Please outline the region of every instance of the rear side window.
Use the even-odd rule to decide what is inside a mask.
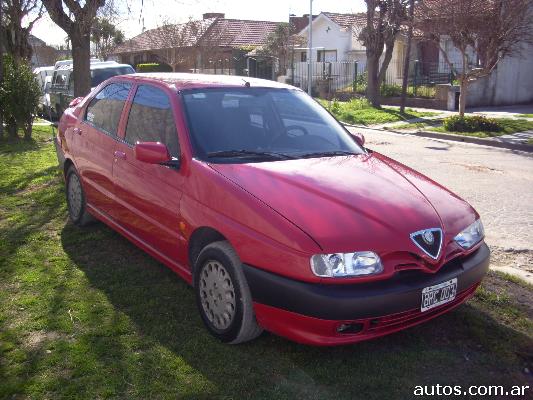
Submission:
[[[169,98],[164,91],[155,87],[147,85],[141,85],[137,89],[129,115],[126,131],[125,140],[133,146],[136,142],[160,142],[166,145],[171,155],[175,157],[179,156],[179,147],[176,127]]]
[[[90,73],[91,73],[91,87],[95,87],[104,81],[114,76],[121,75],[131,74],[135,73],[134,69],[130,66],[122,66],[120,67],[116,67],[102,68],[92,69]]]
[[[85,119],[88,123],[110,135],[117,136],[117,130],[122,111],[130,89],[132,84],[126,83],[113,83],[106,86],[92,99],[87,108]]]

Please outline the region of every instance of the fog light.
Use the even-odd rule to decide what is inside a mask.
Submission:
[[[358,333],[362,331],[364,327],[363,324],[359,323],[341,323],[337,328],[337,332],[343,334],[354,334]]]

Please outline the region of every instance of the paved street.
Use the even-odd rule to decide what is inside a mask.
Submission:
[[[522,249],[533,250],[533,154],[520,153],[491,147],[403,135],[369,129],[349,128],[365,134],[367,146],[407,165],[421,172],[447,187],[472,204],[481,215],[485,227],[488,244],[505,249]]]

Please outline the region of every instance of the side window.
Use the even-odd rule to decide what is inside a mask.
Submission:
[[[166,145],[171,155],[175,157],[179,156],[179,146],[176,127],[169,98],[164,91],[155,87],[146,85],[141,85],[137,89],[129,115],[126,131],[125,140],[133,146],[137,141],[144,142],[160,142]]]
[[[103,131],[113,136],[117,135],[118,125],[124,105],[131,87],[130,83],[113,83],[104,87],[91,101],[87,107],[85,118],[86,121],[98,129]]]
[[[54,84],[58,86],[64,86],[66,83],[66,73],[63,71],[59,72],[56,72],[54,76]]]

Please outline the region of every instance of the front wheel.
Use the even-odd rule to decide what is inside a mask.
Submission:
[[[261,334],[262,330],[256,322],[250,291],[241,266],[241,262],[235,251],[227,241],[219,241],[205,247],[200,254],[195,265],[194,284],[198,308],[203,321],[210,333],[222,341],[231,344],[236,344],[252,340]]]
[[[94,220],[92,216],[87,212],[86,205],[86,200],[80,178],[75,168],[72,165],[68,170],[66,176],[66,197],[69,215],[70,218],[75,225],[82,226],[86,225]]]

